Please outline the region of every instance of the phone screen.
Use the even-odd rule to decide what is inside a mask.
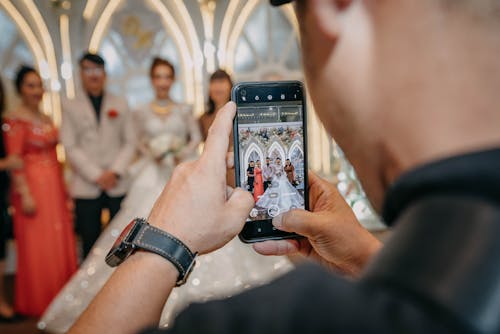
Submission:
[[[236,95],[238,109],[236,117],[235,127],[238,149],[237,183],[253,195],[254,205],[246,222],[268,222],[279,214],[295,208],[305,209],[307,172],[304,100],[301,83],[282,83],[264,84],[256,87],[243,85],[236,90]]]

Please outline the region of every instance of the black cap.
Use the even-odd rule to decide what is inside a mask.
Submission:
[[[292,2],[294,0],[270,0],[271,4],[271,5],[276,6],[278,6]]]

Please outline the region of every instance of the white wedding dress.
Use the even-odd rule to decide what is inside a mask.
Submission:
[[[270,210],[274,211],[271,216],[276,216],[277,214],[285,212],[295,208],[304,208],[304,198],[299,192],[289,181],[282,167],[275,166],[276,171],[272,183],[256,203],[257,207],[268,209],[268,215]]]
[[[155,114],[149,105],[136,113],[142,156],[130,169],[134,179],[128,193],[122,204],[121,209],[100,236],[93,248],[78,270],[49,306],[38,323],[39,328],[52,333],[65,333],[85,309],[107,280],[113,271],[104,261],[105,256],[121,231],[135,217],[147,217],[150,210],[171,175],[174,166],[172,154],[166,156],[161,163],[157,163],[158,157],[154,153],[162,150],[157,146],[171,141],[159,137],[167,135],[179,138],[195,140],[199,137],[199,128],[188,107],[179,105],[166,116]],[[292,265],[286,257],[265,257],[254,252],[251,246],[241,243],[236,237],[224,247],[210,254],[199,256],[197,263],[187,283],[173,290],[163,311],[160,326],[169,326],[176,314],[192,302],[201,302],[216,298],[223,298],[237,293],[241,291],[267,282],[291,269]],[[180,154],[185,159],[192,157],[195,149],[187,144]]]

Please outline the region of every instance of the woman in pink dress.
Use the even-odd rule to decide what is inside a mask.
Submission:
[[[23,162],[23,168],[13,171],[13,186],[11,192],[11,202],[14,209],[13,220],[17,251],[17,267],[15,283],[15,308],[18,313],[30,316],[40,316],[65,283],[77,269],[76,251],[71,216],[68,206],[68,199],[63,180],[61,167],[56,155],[56,146],[58,142],[58,133],[49,117],[43,114],[39,108],[44,92],[41,78],[33,68],[23,67],[18,73],[16,80],[16,87],[21,99],[21,104],[17,109],[6,115],[3,129],[5,136],[6,148],[9,155],[19,157]]]
[[[256,166],[254,170],[254,191],[253,195],[256,203],[259,199],[264,193],[264,187],[263,182],[262,169],[260,160],[256,160]]]

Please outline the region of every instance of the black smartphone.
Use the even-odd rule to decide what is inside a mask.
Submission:
[[[254,198],[255,203],[239,236],[242,241],[248,243],[274,239],[294,238],[298,235],[281,231],[274,228],[272,224],[273,217],[295,208],[308,209],[307,145],[306,104],[303,83],[296,81],[280,81],[278,82],[256,82],[240,83],[233,87],[232,100],[237,104],[237,112],[234,121],[234,148],[236,185],[249,191]]]

